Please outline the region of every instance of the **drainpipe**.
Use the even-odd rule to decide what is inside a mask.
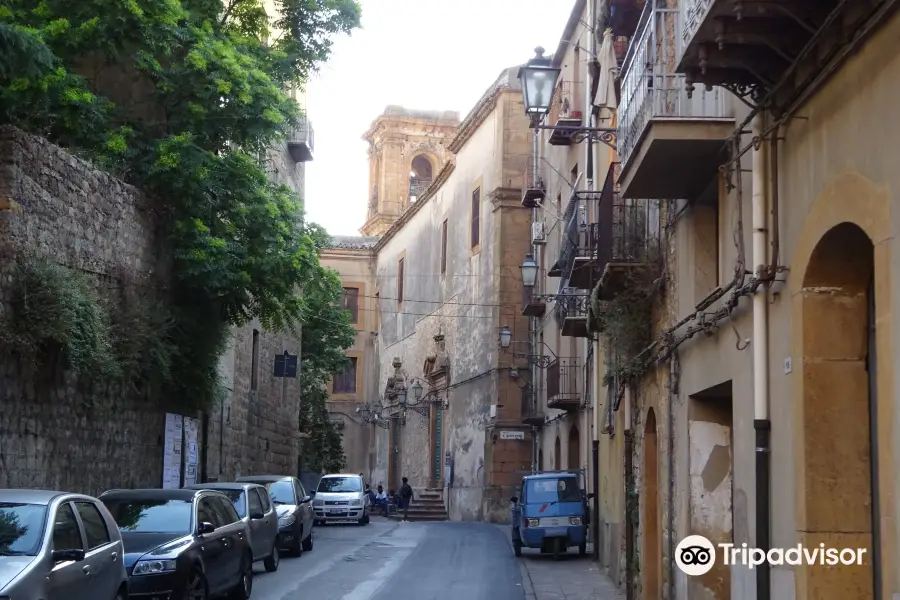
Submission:
[[[677,350],[672,352],[669,374],[668,423],[668,490],[667,496],[668,557],[668,572],[669,598],[673,600],[676,596],[675,571],[675,562],[674,558],[676,549],[675,538],[675,434],[675,411],[674,406],[679,393],[680,368]]]
[[[599,502],[598,487],[598,473],[597,462],[598,444],[594,439],[599,433],[593,425],[596,417],[596,389],[591,394],[590,417],[593,426],[582,427],[582,431],[591,431],[591,458],[588,471],[591,478],[594,496],[593,503],[591,534],[593,538],[593,557],[597,558],[599,551],[598,541],[599,525],[597,515],[597,507]],[[597,55],[596,35],[594,29],[596,25],[596,0],[587,0],[587,24],[589,36],[588,51],[590,66]],[[594,127],[591,91],[593,87],[590,67],[584,69],[584,121],[587,127]],[[585,160],[586,170],[586,190],[590,192],[594,191],[594,139],[589,135],[586,142]],[[586,206],[587,224],[585,242],[589,247],[593,242],[591,238],[591,224],[594,220],[591,210],[592,206]],[[593,359],[593,339],[591,336],[584,345],[584,356]],[[586,377],[585,386],[593,386],[594,382],[591,377]],[[593,372],[590,365],[584,370],[589,375]],[[593,276],[588,279],[591,289],[593,286]]]
[[[539,158],[540,146],[539,131],[536,127],[533,131],[532,154],[532,176],[535,183],[539,180]],[[540,388],[538,378],[540,374],[538,367],[532,362],[530,367],[531,375],[531,396],[532,410],[536,411],[539,400],[539,392]],[[532,442],[531,471],[535,473],[538,469],[539,441],[538,427],[532,426]],[[538,323],[536,317],[529,317],[530,354],[536,354],[538,350]],[[535,287],[532,293],[540,293],[543,289],[542,273],[538,272],[538,277],[535,282]],[[532,224],[536,223],[540,218],[539,208],[532,208]],[[532,241],[532,255],[538,260],[540,248]]]
[[[631,390],[627,383],[624,391],[625,451],[625,491],[626,495],[625,502],[625,553],[626,563],[625,567],[626,585],[626,600],[635,600],[634,579],[634,530],[632,516],[634,508],[632,499],[634,495],[631,491],[634,485],[633,468],[633,439],[631,405]]]
[[[753,351],[755,458],[756,486],[756,548],[768,553],[770,545],[769,527],[770,515],[770,436],[768,362],[768,286],[764,284],[753,297]],[[764,129],[764,111],[753,119],[752,132],[754,139],[760,139],[752,158],[752,243],[753,263],[757,276],[764,275],[768,265],[767,256],[767,187],[765,150],[768,146],[760,140]],[[757,600],[770,600],[770,569],[766,562],[757,568]]]

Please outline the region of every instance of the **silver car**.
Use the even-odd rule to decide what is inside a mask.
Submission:
[[[128,596],[128,578],[123,561],[124,549],[118,526],[104,505],[94,497],[57,491],[2,489],[0,493],[0,597],[4,600],[30,600],[36,598],[47,600],[126,600]]]
[[[329,474],[321,478],[313,499],[313,507],[316,521],[321,524],[333,522],[354,522],[360,525],[369,524],[371,507],[369,497],[365,492],[365,481],[360,475],[352,474]]]
[[[242,521],[246,523],[250,531],[250,539],[254,562],[263,560],[266,571],[273,572],[278,569],[280,558],[278,546],[279,520],[274,506],[265,487],[254,483],[230,482],[232,483],[210,483],[185,486],[186,489],[208,489],[217,491],[228,497]]]

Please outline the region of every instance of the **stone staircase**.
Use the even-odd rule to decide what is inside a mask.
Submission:
[[[426,488],[424,489],[416,489],[408,513],[408,521],[445,521],[449,519],[443,501],[443,489]],[[390,516],[393,520],[403,520],[403,511],[398,510]]]

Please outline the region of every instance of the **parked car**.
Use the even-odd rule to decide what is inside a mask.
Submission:
[[[226,593],[235,600],[246,600],[251,596],[253,580],[249,528],[239,517],[228,497],[219,492],[208,490],[138,489],[105,492],[100,497],[119,526],[125,549],[124,561],[129,577],[130,598],[184,598],[192,600],[205,600],[209,597]]]
[[[353,474],[330,474],[322,477],[319,482],[313,503],[316,521],[321,524],[329,522],[355,522],[361,525],[369,524],[371,505],[369,497],[365,492],[365,485],[363,477]]]
[[[220,492],[229,498],[238,515],[248,525],[254,561],[263,561],[267,572],[277,571],[280,558],[278,544],[278,517],[265,487],[252,483],[232,482],[234,483],[211,483],[186,486],[186,489],[208,489]]]
[[[313,519],[313,513],[311,505],[312,496],[308,494],[301,483],[296,477],[273,475],[244,476],[236,480],[242,483],[253,483],[265,486],[278,515],[279,535],[279,547],[288,551],[295,555],[300,555],[304,551],[312,551],[314,544]]]
[[[0,600],[11,600],[39,598],[46,600],[128,600],[128,578],[123,562],[123,542],[115,522],[102,503],[95,498],[83,495],[56,491],[0,489]]]

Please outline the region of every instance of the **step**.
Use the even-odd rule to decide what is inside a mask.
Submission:
[[[412,522],[415,521],[421,522],[430,521],[448,521],[447,513],[436,513],[424,515],[416,514],[410,512],[405,520]],[[390,519],[396,521],[400,521],[404,520],[402,512],[398,513],[395,513],[391,515]]]

